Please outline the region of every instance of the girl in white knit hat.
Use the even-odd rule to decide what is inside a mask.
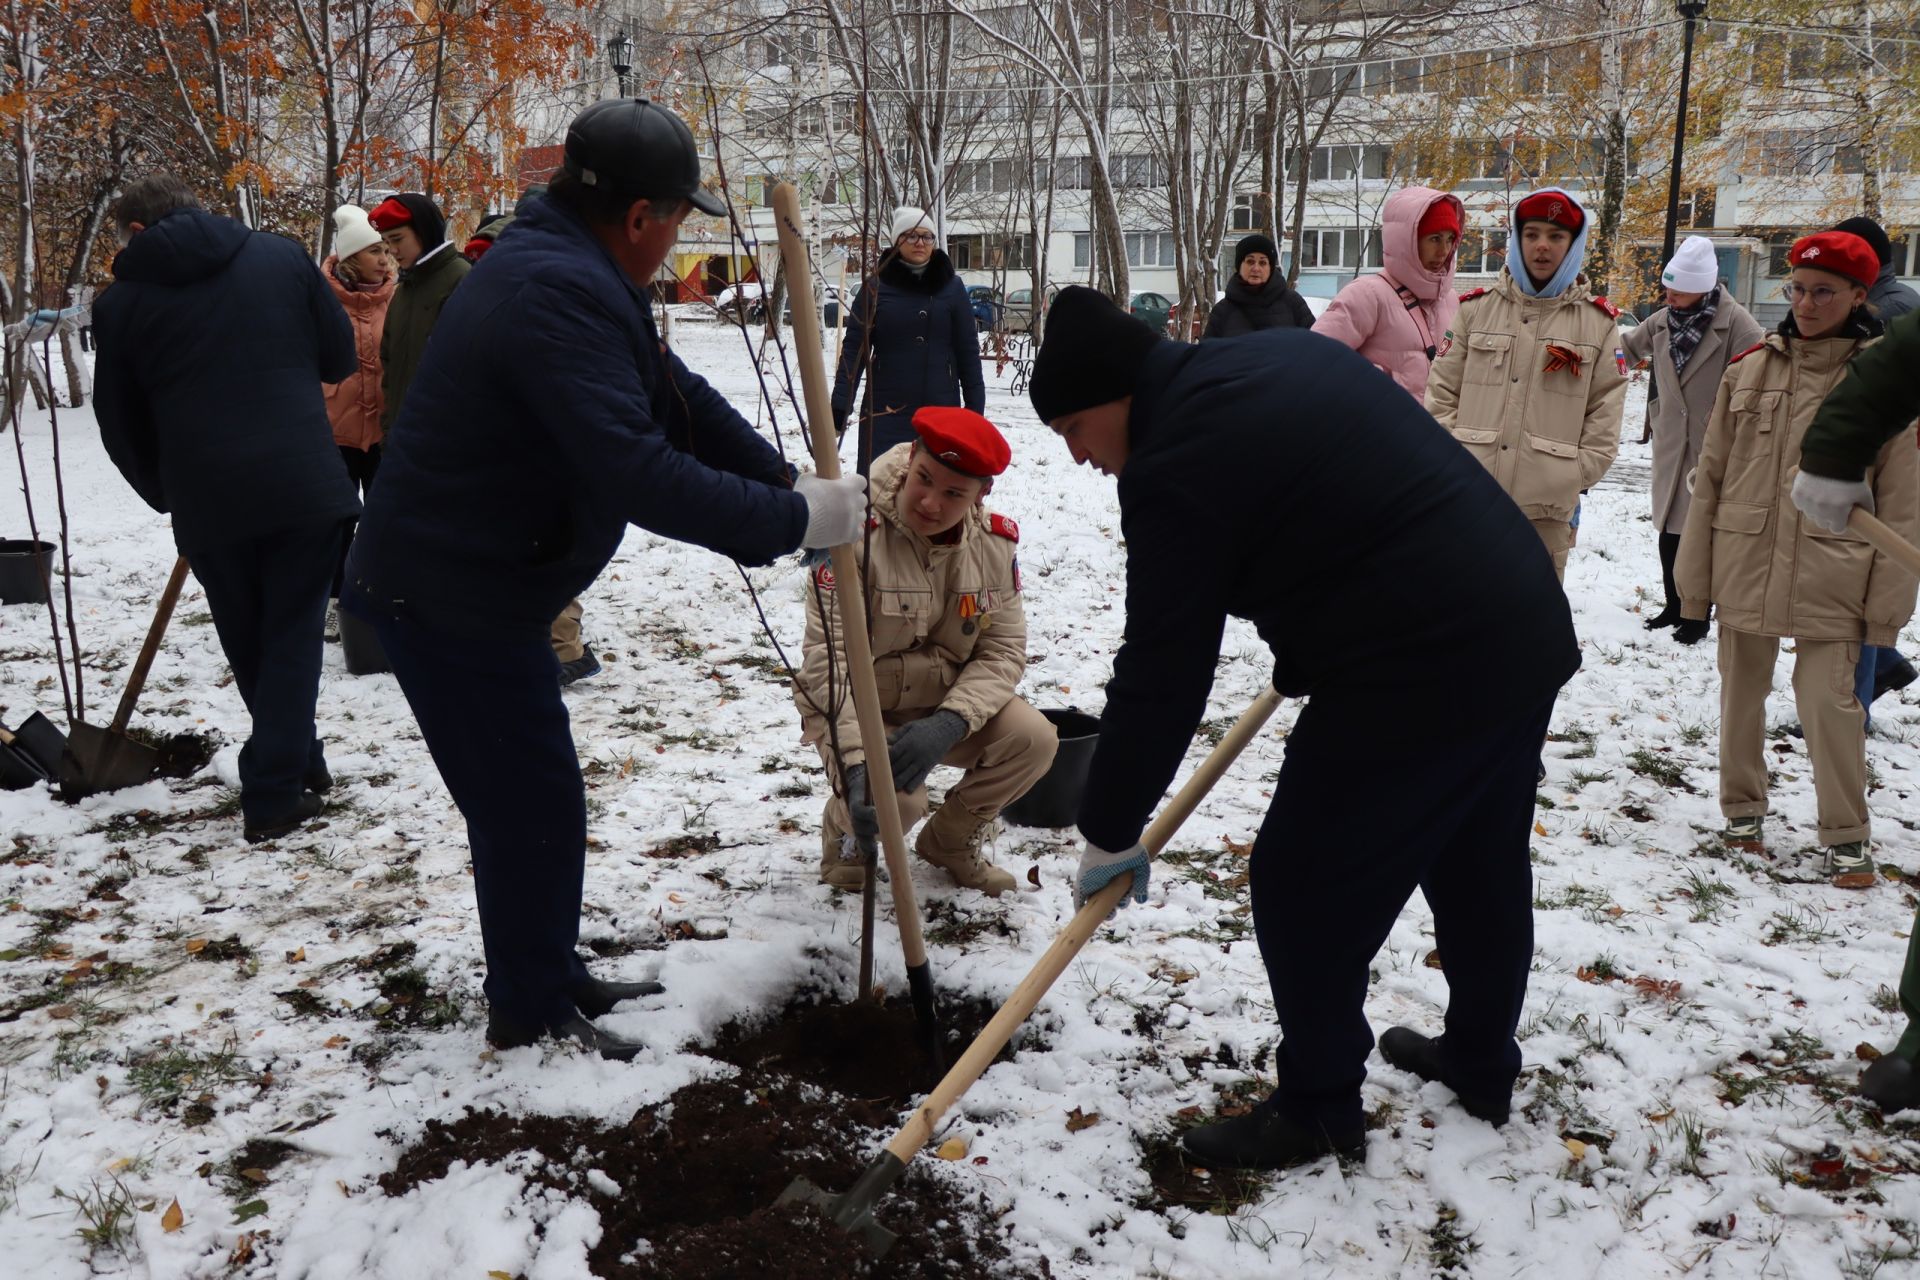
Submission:
[[[395,265],[378,231],[372,227],[367,212],[354,204],[334,210],[334,252],[323,262],[323,273],[352,323],[359,360],[358,370],[342,382],[323,387],[334,437],[349,476],[364,502],[379,464],[383,400],[380,349],[386,315],[395,290]],[[346,556],[352,541],[344,538],[331,597],[337,602]],[[336,607],[329,604],[327,638],[337,636]]]
[[[1682,620],[1673,569],[1690,502],[1686,479],[1698,461],[1718,388],[1730,360],[1762,340],[1764,329],[1719,283],[1718,260],[1711,240],[1697,234],[1684,239],[1661,275],[1667,305],[1626,334],[1623,347],[1631,360],[1651,362],[1653,381],[1650,402],[1653,451],[1652,506],[1663,578],[1664,608],[1644,624],[1649,630],[1674,627],[1676,640],[1690,645],[1707,635],[1708,623]]]
[[[976,324],[964,283],[937,242],[933,221],[923,209],[905,206],[896,210],[889,223],[889,247],[882,253],[877,271],[864,280],[851,305],[832,397],[835,427],[842,435],[852,427],[864,445],[856,454],[858,469],[865,475],[872,459],[913,438],[912,417],[920,407],[961,405],[979,414],[985,407],[984,383]],[[865,383],[857,414],[855,400]]]

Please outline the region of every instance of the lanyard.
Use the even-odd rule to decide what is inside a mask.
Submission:
[[[1381,275],[1395,290],[1421,337],[1426,356],[1430,363],[1436,359],[1438,352],[1431,330],[1420,301],[1411,291],[1383,271]]]

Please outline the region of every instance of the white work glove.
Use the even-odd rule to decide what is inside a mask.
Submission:
[[[831,480],[809,472],[795,480],[793,489],[807,502],[808,524],[802,543],[805,548],[822,548],[851,543],[858,539],[865,516],[866,477],[857,474]]]
[[[1150,859],[1143,843],[1136,842],[1124,852],[1110,852],[1086,843],[1077,872],[1073,892],[1073,904],[1077,909],[1112,881],[1132,873],[1132,888],[1116,903],[1116,910],[1130,901],[1144,903],[1147,899],[1147,889],[1150,872]]]
[[[1872,514],[1876,509],[1872,490],[1865,481],[1847,481],[1810,474],[1802,470],[1797,474],[1791,489],[1791,500],[1807,519],[1829,532],[1844,533],[1853,508],[1857,506]]]

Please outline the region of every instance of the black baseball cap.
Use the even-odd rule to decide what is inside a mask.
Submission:
[[[586,109],[569,124],[564,146],[563,170],[585,185],[635,198],[685,198],[705,214],[725,215],[726,204],[701,186],[698,155],[691,130],[675,113],[644,98],[603,100]]]

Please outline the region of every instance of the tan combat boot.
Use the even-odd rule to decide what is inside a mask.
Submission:
[[[837,890],[861,892],[865,885],[864,857],[853,840],[836,829],[830,821],[823,821],[820,881]]]
[[[1014,888],[1017,882],[1012,875],[996,867],[981,854],[980,844],[994,824],[993,819],[982,819],[956,805],[945,805],[924,824],[915,842],[916,854],[948,872],[959,885],[995,896]]]

